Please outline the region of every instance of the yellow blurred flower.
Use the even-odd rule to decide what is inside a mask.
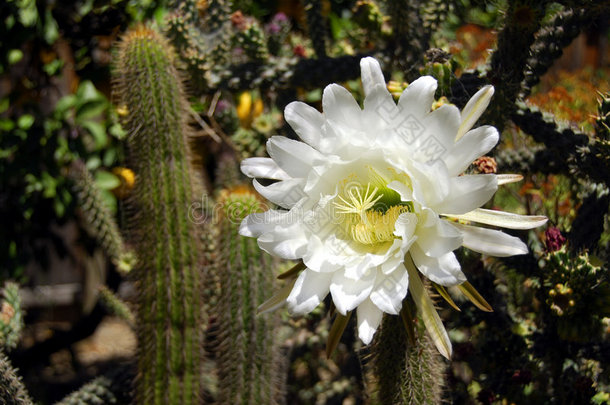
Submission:
[[[237,115],[240,121],[241,126],[245,128],[250,128],[254,119],[261,115],[263,111],[264,107],[262,100],[258,97],[253,100],[252,93],[247,91],[245,91],[239,95],[238,100],[238,104],[236,109]]]
[[[111,190],[117,198],[122,199],[128,197],[135,184],[135,174],[131,169],[123,167],[116,167],[112,169],[112,173],[118,177],[120,181],[120,185]]]

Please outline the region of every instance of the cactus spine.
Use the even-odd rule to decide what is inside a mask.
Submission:
[[[28,393],[15,369],[12,366],[10,361],[3,351],[0,349],[0,403],[10,405],[31,405],[33,403]]]
[[[132,269],[135,263],[135,255],[126,247],[116,222],[112,214],[104,203],[101,192],[95,183],[93,177],[83,162],[77,160],[72,163],[69,174],[74,184],[73,184],[85,222],[85,226],[87,230],[92,236],[96,238],[107,254],[120,271],[127,273]]]
[[[409,343],[406,330],[399,316],[384,315],[381,327],[372,352],[372,368],[374,384],[374,403],[381,405],[394,405],[398,404],[411,405],[436,404],[441,402],[444,377],[443,376],[445,366],[437,350],[422,326],[414,328],[415,335],[414,344]]]
[[[223,191],[220,201],[222,210],[219,227],[220,233],[220,245],[224,247],[220,253],[218,273],[222,289],[219,318],[218,354],[219,391],[218,404],[280,404],[281,385],[280,374],[282,367],[275,344],[276,327],[279,320],[277,312],[257,315],[257,307],[269,297],[269,293],[274,290],[271,258],[258,247],[256,240],[238,235],[240,221],[249,213],[262,210],[261,203],[252,191],[243,186],[230,191]]]
[[[175,55],[171,47],[161,34],[144,26],[139,26],[126,33],[119,47],[115,89],[121,104],[128,109],[124,124],[128,132],[130,158],[137,177],[132,204],[134,213],[130,227],[141,259],[135,271],[138,283],[138,338],[139,342],[138,371],[135,396],[138,404],[199,404],[201,386],[202,306],[198,292],[201,280],[202,259],[193,245],[197,238],[197,230],[189,218],[189,206],[193,201],[196,182],[190,161],[187,138],[187,107],[181,81],[174,65]]]

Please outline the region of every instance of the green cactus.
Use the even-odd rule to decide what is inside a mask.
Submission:
[[[237,32],[234,37],[235,45],[243,50],[245,54],[251,61],[263,63],[269,58],[269,52],[267,48],[267,42],[263,31],[259,23],[255,20],[246,23],[247,25]]]
[[[120,103],[127,108],[124,125],[128,133],[129,151],[136,178],[132,204],[134,214],[130,226],[138,254],[142,256],[135,271],[138,284],[138,373],[135,396],[138,404],[192,404],[200,402],[201,381],[203,305],[201,301],[202,259],[200,251],[193,246],[198,240],[198,230],[188,214],[198,185],[190,159],[188,140],[187,106],[181,81],[175,66],[176,57],[171,47],[161,34],[145,26],[139,26],[127,32],[119,46],[115,88]]]
[[[563,48],[570,44],[573,39],[580,33],[582,27],[586,21],[584,10],[573,10],[569,9],[558,13],[548,25],[541,29],[531,47],[531,56],[527,59],[527,63],[524,80],[521,85],[522,89],[520,97],[523,98],[529,94],[532,88],[540,81],[540,77],[549,69],[555,60],[561,56],[563,52]]]
[[[307,2],[305,9],[308,30],[317,59],[323,58],[327,56],[326,45],[327,37],[328,33],[327,28],[327,22],[322,13],[322,0],[312,0]]]
[[[105,286],[101,286],[99,290],[99,297],[101,301],[108,311],[113,314],[126,321],[132,328],[135,324],[135,317],[133,313],[127,304],[118,297],[117,297],[115,293]]]
[[[384,315],[381,327],[377,333],[371,355],[374,403],[381,405],[413,405],[436,404],[441,403],[442,392],[444,381],[443,377],[445,366],[436,348],[421,325],[413,328],[413,336],[409,337],[403,321],[400,316]]]
[[[117,404],[116,398],[110,389],[111,383],[110,379],[104,376],[96,378],[92,381],[82,386],[79,390],[72,393],[61,401],[55,404],[58,405],[88,405]]]
[[[3,299],[0,305],[0,348],[4,348],[4,350],[13,350],[17,345],[24,325],[23,314],[21,307],[21,300],[19,296],[19,285],[12,282],[5,282],[2,293]]]
[[[218,349],[217,354],[219,381],[219,391],[218,402],[224,404],[276,404],[281,402],[282,384],[280,377],[282,366],[276,343],[276,328],[279,320],[277,312],[257,315],[257,309],[269,296],[274,289],[272,260],[270,256],[261,251],[254,239],[240,236],[238,230],[240,222],[247,214],[263,210],[262,203],[250,189],[242,186],[222,192],[219,231],[220,246],[224,247],[220,253],[217,269],[222,291],[220,299]]]
[[[602,319],[610,314],[610,285],[605,277],[603,268],[593,263],[592,258],[586,253],[572,254],[564,245],[561,249],[547,254],[544,258],[544,276],[543,290],[546,295],[546,303],[552,312],[558,335],[562,339],[570,341],[586,341],[600,334],[602,327]]]
[[[405,71],[406,78],[409,82],[418,76],[418,69],[423,65],[423,55],[428,46],[424,31],[419,29],[422,25],[417,4],[418,3],[404,0],[384,0],[386,13],[390,17],[390,21],[392,28],[392,37],[386,51],[391,52],[390,56],[398,69]]]
[[[129,363],[118,367],[105,374],[94,379],[68,395],[54,405],[104,405],[108,404],[127,405],[132,403],[131,386],[133,378],[133,369]]]
[[[492,55],[490,67],[486,77],[496,87],[496,92],[482,120],[492,123],[501,132],[508,117],[515,109],[514,103],[520,91],[529,52],[523,52],[524,49],[529,49],[535,38],[535,33],[539,30],[544,11],[545,3],[532,0],[510,0],[505,15],[505,25],[498,35],[498,41],[497,48]]]
[[[598,101],[598,113],[595,124],[596,136],[599,139],[605,141],[610,141],[610,92],[606,92],[605,94],[599,93],[600,98]]]
[[[91,174],[82,161],[74,161],[70,167],[69,175],[73,182],[73,187],[76,193],[80,207],[82,211],[85,222],[85,227],[90,234],[95,237],[120,272],[128,273],[132,269],[136,261],[135,255],[131,250],[127,248],[121,235],[118,226],[114,217],[104,202],[100,190],[97,186]]]
[[[33,403],[20,377],[17,372],[13,367],[9,359],[1,349],[0,351],[0,403],[8,405],[32,405]]]

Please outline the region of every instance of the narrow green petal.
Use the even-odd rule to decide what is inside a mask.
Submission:
[[[461,311],[460,309],[451,297],[445,287],[436,283],[432,283],[436,289],[439,294],[444,298],[447,303],[457,311]]]
[[[302,261],[294,266],[290,269],[284,272],[277,276],[278,279],[282,280],[291,278],[294,276],[298,275],[298,273],[306,268],[305,264]]]
[[[501,227],[511,229],[531,229],[545,224],[548,219],[544,216],[520,215],[507,212],[479,208],[461,215],[447,215],[447,217]]]
[[[334,321],[329,332],[326,348],[326,353],[328,359],[336,348],[347,325],[351,316],[351,311],[344,315],[337,313]]]
[[[439,351],[445,358],[450,359],[452,352],[452,347],[451,342],[442,322],[420,278],[418,271],[409,255],[407,255],[405,262],[409,276],[409,290],[412,295],[414,301],[419,310],[425,326],[432,340]]]
[[[478,292],[470,283],[467,281],[457,286],[460,290],[472,303],[480,309],[486,312],[493,312],[493,308],[491,306]]]
[[[266,301],[260,305],[257,309],[257,314],[269,312],[276,309],[284,303],[286,299],[289,295],[294,286],[296,279],[295,279],[283,286],[276,294]]]

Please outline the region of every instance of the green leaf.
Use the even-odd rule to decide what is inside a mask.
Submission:
[[[104,190],[109,190],[119,186],[120,185],[120,181],[118,177],[111,173],[103,170],[98,170],[95,174],[95,181],[98,187]]]
[[[17,123],[18,127],[25,130],[29,129],[33,124],[34,122],[34,118],[32,115],[28,114],[24,114],[18,118]]]
[[[56,41],[59,36],[58,25],[52,15],[50,8],[47,8],[45,14],[45,25],[43,29],[44,33],[44,38],[47,44],[52,44]]]
[[[63,97],[56,103],[55,110],[56,117],[61,118],[66,118],[66,112],[76,104],[76,96],[72,94]]]
[[[0,113],[2,113],[6,111],[9,107],[10,106],[10,102],[8,98],[4,98],[0,100]]]
[[[89,131],[93,137],[95,141],[95,145],[98,150],[106,146],[108,142],[108,139],[105,128],[102,124],[94,121],[86,121],[81,123],[82,126]]]
[[[5,132],[11,131],[14,127],[15,125],[13,121],[9,119],[0,119],[0,131],[7,131]]]
[[[104,96],[97,90],[92,82],[88,80],[82,82],[79,86],[77,90],[76,95],[79,100],[83,102],[96,101],[105,100]]]
[[[124,139],[127,133],[126,132],[119,123],[113,123],[108,129],[108,131],[111,135],[120,140]]]
[[[7,56],[8,62],[11,65],[18,63],[23,57],[23,52],[19,49],[10,49]]]

